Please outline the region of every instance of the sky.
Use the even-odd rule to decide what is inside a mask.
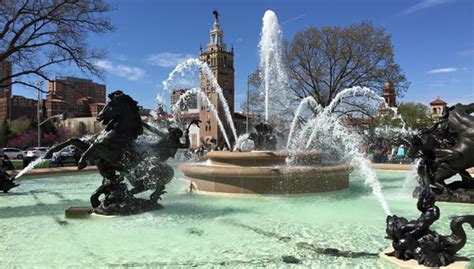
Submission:
[[[411,85],[401,101],[406,102],[413,101],[427,104],[439,96],[449,104],[474,102],[474,0],[329,0],[325,1],[313,0],[245,0],[241,1],[231,0],[119,0],[110,2],[115,8],[109,15],[116,30],[99,37],[91,36],[88,41],[93,48],[106,48],[109,56],[98,64],[106,71],[105,79],[91,78],[97,82],[106,84],[107,93],[119,89],[131,95],[145,108],[156,108],[156,96],[163,92],[162,82],[180,61],[190,57],[198,57],[200,45],[206,48],[214,17],[212,11],[219,10],[221,27],[224,31],[224,41],[228,47],[233,46],[235,55],[235,106],[237,110],[245,97],[248,75],[255,71],[259,64],[258,46],[263,16],[266,10],[273,10],[277,15],[283,31],[283,38],[291,40],[296,33],[309,27],[336,26],[346,26],[366,20],[370,21],[377,27],[384,27],[391,36],[396,61],[401,67]],[[35,94],[31,91],[14,86],[14,93],[34,98]],[[165,102],[169,104],[169,95],[165,95]]]

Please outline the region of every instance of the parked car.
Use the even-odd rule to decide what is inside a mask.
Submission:
[[[63,149],[59,152],[61,157],[64,159],[72,158],[74,156],[74,152],[75,148],[74,146],[70,146],[68,147],[67,147]]]
[[[41,156],[47,152],[48,148],[49,147],[33,147],[27,151],[26,157],[29,158],[34,159]]]
[[[11,159],[23,159],[24,156],[26,156],[26,152],[22,150],[15,148],[2,148],[4,155],[6,155]]]

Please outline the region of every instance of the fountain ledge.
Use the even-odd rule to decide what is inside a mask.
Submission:
[[[349,175],[351,167],[345,164],[321,165],[321,159],[323,155],[319,152],[313,151],[298,153],[292,153],[281,151],[221,152],[216,151],[208,154],[209,160],[205,163],[194,163],[184,164],[179,167],[190,182],[197,193],[234,194],[295,194],[332,192],[347,189],[349,185]],[[304,163],[304,165],[287,166],[285,160],[289,157],[298,163]]]

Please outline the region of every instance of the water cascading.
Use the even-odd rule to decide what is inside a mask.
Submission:
[[[282,47],[281,49],[282,32],[276,15],[272,10],[267,10],[264,15],[263,19],[263,24],[261,32],[261,39],[259,44],[260,54],[260,78],[261,78],[265,93],[265,122],[268,122],[269,114],[269,101],[272,94],[279,94],[284,90],[287,79],[287,74],[286,74],[282,58]]]
[[[288,150],[291,146],[291,142],[296,129],[296,126],[299,120],[302,110],[305,106],[306,105],[311,105],[315,111],[317,113],[321,111],[322,109],[321,107],[316,100],[312,96],[308,96],[303,99],[298,106],[294,117],[290,126],[290,131],[288,137],[286,149]]]
[[[308,121],[297,137],[297,141],[292,141],[292,137],[288,141],[288,147],[294,151],[318,149],[324,152],[329,152],[357,167],[364,179],[366,185],[370,186],[373,194],[381,205],[384,211],[387,215],[391,215],[388,203],[383,193],[382,186],[377,177],[376,173],[370,166],[370,161],[365,157],[361,151],[363,141],[359,135],[342,124],[339,116],[334,113],[336,109],[344,99],[356,97],[361,97],[365,99],[372,99],[383,103],[384,99],[368,88],[356,87],[352,88],[346,89],[337,94],[330,104]],[[311,98],[301,101],[307,104]],[[299,116],[300,111],[297,111],[295,118]],[[300,107],[304,106],[300,104]]]
[[[186,91],[185,94],[181,95],[177,102],[176,103],[172,105],[172,112],[175,113],[179,111],[179,107],[180,103],[184,101],[192,95],[198,95],[205,103],[209,108],[216,118],[218,125],[219,129],[223,135],[227,145],[231,145],[223,124],[219,117],[219,113],[215,107],[204,92],[203,93],[199,87],[195,88],[193,88]]]
[[[179,87],[183,85],[186,87],[199,85],[199,80],[195,80],[199,77],[200,73],[203,73],[207,78],[211,84],[212,87],[216,92],[224,110],[225,117],[227,122],[231,129],[233,135],[236,140],[238,138],[237,134],[230,111],[227,100],[226,100],[222,89],[218,83],[212,71],[206,63],[199,60],[200,59],[189,59],[177,65],[173,71],[171,72],[166,80],[162,82],[164,89],[165,90],[170,92],[174,89]],[[200,87],[195,87],[192,89],[199,89],[199,91],[205,95],[203,91]],[[216,117],[219,121],[219,118],[216,114]],[[229,148],[232,145],[228,144]]]

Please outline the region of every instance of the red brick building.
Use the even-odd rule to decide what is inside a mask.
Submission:
[[[66,113],[67,117],[75,118],[76,117],[95,117],[101,109],[105,106],[106,96],[106,85],[96,83],[91,80],[72,77],[60,77],[51,82],[48,82],[48,92],[45,104],[47,117]]]

